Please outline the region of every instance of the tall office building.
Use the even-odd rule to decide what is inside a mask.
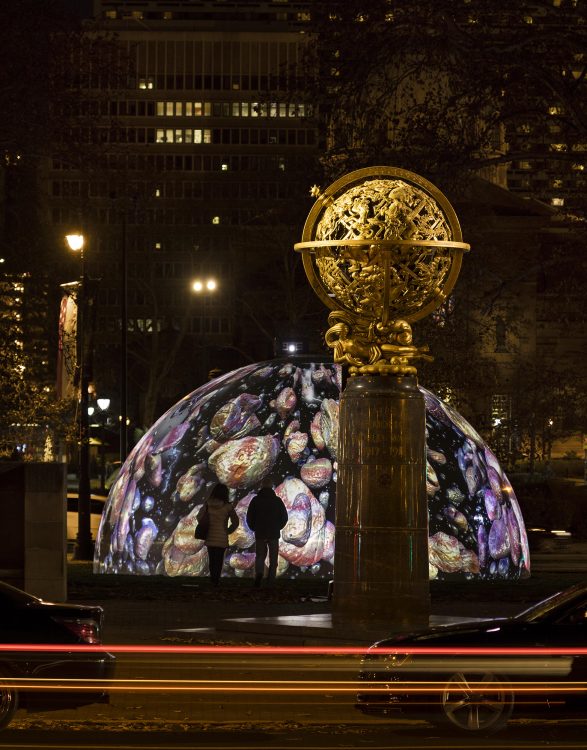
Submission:
[[[272,335],[289,331],[289,321],[267,321],[258,301],[286,293],[277,289],[282,252],[292,253],[288,223],[299,231],[299,217],[291,217],[291,206],[309,191],[311,174],[307,167],[317,148],[308,102],[292,93],[302,88],[304,48],[309,17],[305,3],[265,0],[261,2],[95,0],[94,15],[102,27],[117,34],[123,64],[128,64],[129,75],[121,87],[90,75],[86,85],[95,96],[94,146],[98,156],[91,169],[74,167],[54,159],[49,176],[52,221],[58,232],[81,223],[89,237],[86,259],[88,274],[101,278],[96,315],[96,344],[101,353],[94,373],[96,380],[115,384],[123,297],[127,301],[130,401],[157,367],[162,373],[175,343],[186,333],[176,365],[155,388],[162,403],[182,394],[189,381],[195,388],[213,366],[222,368],[272,355]],[[189,284],[196,278],[204,285],[200,294],[194,293]],[[264,273],[278,277],[271,285],[264,286]],[[216,291],[207,290],[207,281],[215,280]]]

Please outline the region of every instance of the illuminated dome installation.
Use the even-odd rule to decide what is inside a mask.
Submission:
[[[194,539],[195,516],[216,482],[227,484],[241,524],[232,535],[225,559],[224,576],[252,575],[254,562],[254,537],[245,520],[249,502],[267,475],[287,507],[289,518],[280,540],[278,575],[291,578],[306,575],[328,578],[333,576],[335,500],[338,432],[338,404],[341,388],[341,367],[336,364],[282,359],[248,365],[201,386],[169,410],[146,433],[128,457],[106,503],[96,543],[94,572],[146,575],[199,576],[207,574],[207,556],[203,541]],[[519,505],[511,486],[490,449],[460,414],[422,388],[426,403],[430,579],[516,579],[530,574],[528,542]]]

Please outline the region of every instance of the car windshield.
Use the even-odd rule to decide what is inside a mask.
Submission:
[[[557,593],[539,602],[520,613],[513,619],[534,622],[550,617],[549,616],[555,611],[569,603],[582,591],[584,594],[584,589],[578,587],[565,590]]]
[[[31,603],[39,602],[40,600],[36,597],[10,585],[2,582],[0,582],[0,607],[2,603],[9,604],[25,605]]]

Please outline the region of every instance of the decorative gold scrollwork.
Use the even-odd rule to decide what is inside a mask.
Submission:
[[[328,320],[330,327],[325,335],[326,344],[334,350],[334,358],[337,363],[348,364],[350,375],[416,375],[416,368],[412,363],[417,359],[432,361],[427,346],[417,347],[412,344],[412,333],[410,324],[404,320],[397,320],[389,323],[373,322],[363,325],[344,311],[334,311],[329,316]]]

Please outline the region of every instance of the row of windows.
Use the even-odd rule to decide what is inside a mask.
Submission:
[[[218,171],[267,172],[278,170],[282,172],[299,166],[300,160],[293,156],[273,155],[203,155],[181,154],[170,155],[158,154],[106,154],[101,160],[100,167],[108,171],[124,171],[161,172],[182,171],[211,172]],[[55,158],[52,165],[55,171],[69,171],[73,167]]]
[[[88,100],[69,104],[66,114],[73,116],[92,117],[104,116],[119,117],[150,117],[154,116],[193,117],[262,117],[301,118],[311,116],[314,109],[310,106],[302,103],[225,101],[221,102],[203,101],[158,101],[134,100],[106,101]]]
[[[204,226],[208,225],[237,226],[254,223],[261,225],[274,224],[274,217],[270,209],[259,206],[254,209],[235,208],[229,211],[225,211],[221,214],[213,214],[207,211],[192,207],[185,209],[142,210],[131,213],[128,219],[128,224],[140,226],[147,225]],[[53,225],[74,226],[79,220],[79,213],[76,209],[64,208],[52,208],[51,217]],[[120,211],[115,209],[97,208],[94,214],[95,223],[101,225],[120,225]]]
[[[285,91],[303,88],[304,82],[303,77],[290,74],[287,78],[283,75],[244,75],[237,72],[230,75],[208,75],[194,74],[156,75],[137,78],[137,88],[141,90],[151,90],[220,91],[246,91],[257,92]]]
[[[221,7],[213,10],[202,11],[202,9],[184,10],[160,10],[152,11],[117,9],[103,11],[103,17],[108,20],[132,20],[136,21],[149,20],[162,20],[166,21],[177,20],[190,20],[221,21],[226,20],[226,9]],[[308,11],[289,12],[282,10],[271,12],[261,12],[259,8],[255,7],[242,12],[238,12],[231,8],[229,17],[232,22],[238,21],[289,22],[308,23],[311,19],[311,15]]]
[[[560,162],[556,161],[550,162],[542,162],[522,160],[513,163],[513,169],[523,170],[550,169],[554,171],[560,171]],[[572,170],[581,172],[585,170],[585,165],[581,162],[575,162],[570,165]]]
[[[65,136],[67,140],[76,143],[116,143],[139,144],[154,143],[199,144],[262,145],[270,144],[289,145],[315,145],[315,132],[311,130],[300,130],[242,128],[224,129],[219,128],[207,129],[191,129],[119,128],[119,129],[79,127],[80,128],[69,128]]]
[[[141,199],[150,198],[196,199],[200,200],[289,198],[299,192],[299,188],[290,182],[269,182],[265,181],[255,182],[216,182],[171,181],[157,185],[144,182],[132,184],[133,193]],[[53,197],[110,198],[110,185],[103,181],[94,182],[65,180],[52,182],[52,193]]]
[[[191,318],[188,322],[188,332],[194,334],[229,334],[231,330],[231,321],[228,317],[199,317]],[[129,333],[151,333],[164,330],[170,325],[173,330],[180,330],[182,321],[176,320],[168,321],[162,318],[155,319],[149,318],[128,318],[127,323],[127,329]],[[121,319],[100,316],[98,320],[98,330],[102,332],[114,333],[121,330]]]
[[[315,134],[313,130],[257,129],[196,129],[168,128],[156,130],[156,143],[199,144],[252,145],[264,144],[287,145],[293,146],[298,145],[313,145],[315,141]]]
[[[234,102],[170,101],[157,101],[156,106],[156,116],[175,117],[185,116],[190,117],[271,117],[290,118],[311,116],[312,108],[302,103],[268,102],[248,102],[238,101]],[[121,111],[116,114],[124,115],[126,113]],[[124,106],[125,102],[118,102],[118,104]]]

